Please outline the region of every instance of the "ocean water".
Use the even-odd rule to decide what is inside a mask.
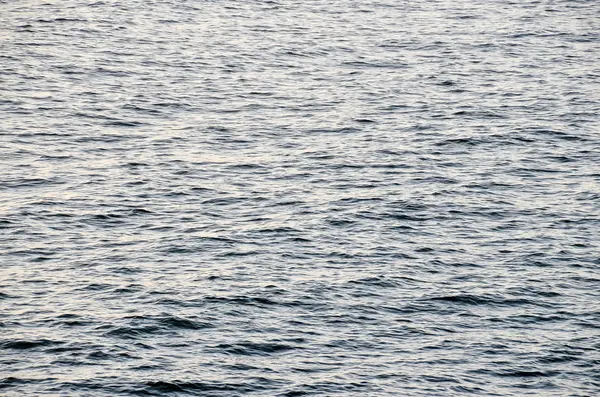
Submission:
[[[0,396],[596,396],[600,391],[600,2],[593,0],[364,0],[242,0],[1,0],[0,5]]]

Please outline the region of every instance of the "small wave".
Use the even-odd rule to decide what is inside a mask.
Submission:
[[[516,369],[514,370],[494,371],[494,375],[502,377],[514,377],[525,378],[554,377],[561,374],[561,371],[546,370],[540,370]]]
[[[48,19],[38,19],[34,22],[42,23],[46,23],[50,24],[52,23],[79,22],[88,22],[88,20],[86,19],[74,18],[60,17],[56,17],[58,18]]]
[[[6,189],[23,188],[41,186],[50,185],[63,184],[64,182],[59,180],[56,178],[46,178],[48,179],[40,178],[24,178],[1,182],[0,183],[0,189]]]
[[[164,393],[194,393],[219,392],[242,393],[246,393],[255,392],[262,389],[250,384],[238,384],[218,382],[209,383],[207,382],[181,381],[150,381],[146,383],[146,391],[150,392],[152,396],[156,392],[161,393],[158,395],[164,395]]]
[[[348,284],[361,285],[376,287],[388,288],[392,288],[400,286],[399,280],[392,279],[382,276],[374,276],[372,277],[368,277],[349,281]],[[408,280],[413,280],[411,279],[405,279]]]
[[[143,122],[137,121],[128,121],[117,120],[113,121],[109,121],[104,123],[105,126],[118,127],[136,127],[141,126],[146,124],[148,124]]]
[[[153,319],[163,326],[169,328],[189,330],[196,330],[210,328],[214,328],[214,325],[206,322],[201,322],[181,317],[175,316],[161,316]]]
[[[104,333],[105,336],[121,338],[122,339],[137,339],[146,335],[159,334],[165,333],[166,331],[164,327],[156,326],[141,326],[137,327],[131,326],[121,326]]]
[[[498,296],[473,295],[471,294],[458,294],[456,295],[450,295],[433,297],[426,299],[427,301],[440,302],[463,305],[492,305],[509,306],[532,305],[536,305],[533,301],[521,298],[506,298]]]
[[[329,128],[315,129],[307,131],[307,134],[348,134],[355,133],[360,131],[360,129],[352,127],[342,127],[338,128]]]
[[[38,340],[11,340],[0,342],[0,349],[23,350],[35,349],[45,347],[60,345],[64,344],[65,342],[44,339]]]
[[[7,388],[15,387],[16,386],[29,385],[43,382],[54,381],[56,378],[38,378],[40,379],[32,378],[19,378],[10,376],[5,378],[0,379],[0,389]]]
[[[479,139],[473,138],[451,138],[453,139],[448,139],[435,143],[436,146],[463,145],[468,146],[475,146],[480,144],[484,142]]]
[[[203,299],[207,302],[218,302],[227,303],[248,305],[257,306],[265,306],[276,305],[280,304],[280,303],[264,297],[255,297],[243,296],[225,297],[209,296]]]
[[[265,342],[263,343],[247,342],[232,344],[220,344],[214,347],[218,351],[236,355],[249,355],[247,356],[258,355],[263,356],[286,352],[294,350],[301,349],[301,347],[278,343],[271,343]]]

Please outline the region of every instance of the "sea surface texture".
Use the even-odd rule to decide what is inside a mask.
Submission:
[[[294,0],[255,1],[249,0],[0,0],[0,396],[37,396],[289,396],[598,396],[600,392],[600,2],[596,0]]]

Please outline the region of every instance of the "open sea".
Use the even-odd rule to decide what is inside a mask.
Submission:
[[[98,0],[0,0],[0,396],[41,396],[372,397],[519,396],[600,396],[600,0]]]

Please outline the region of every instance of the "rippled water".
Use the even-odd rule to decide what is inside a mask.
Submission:
[[[594,396],[600,389],[600,2],[580,0],[294,1],[176,0],[152,1],[0,0],[0,394],[7,396],[42,395],[314,396]]]

